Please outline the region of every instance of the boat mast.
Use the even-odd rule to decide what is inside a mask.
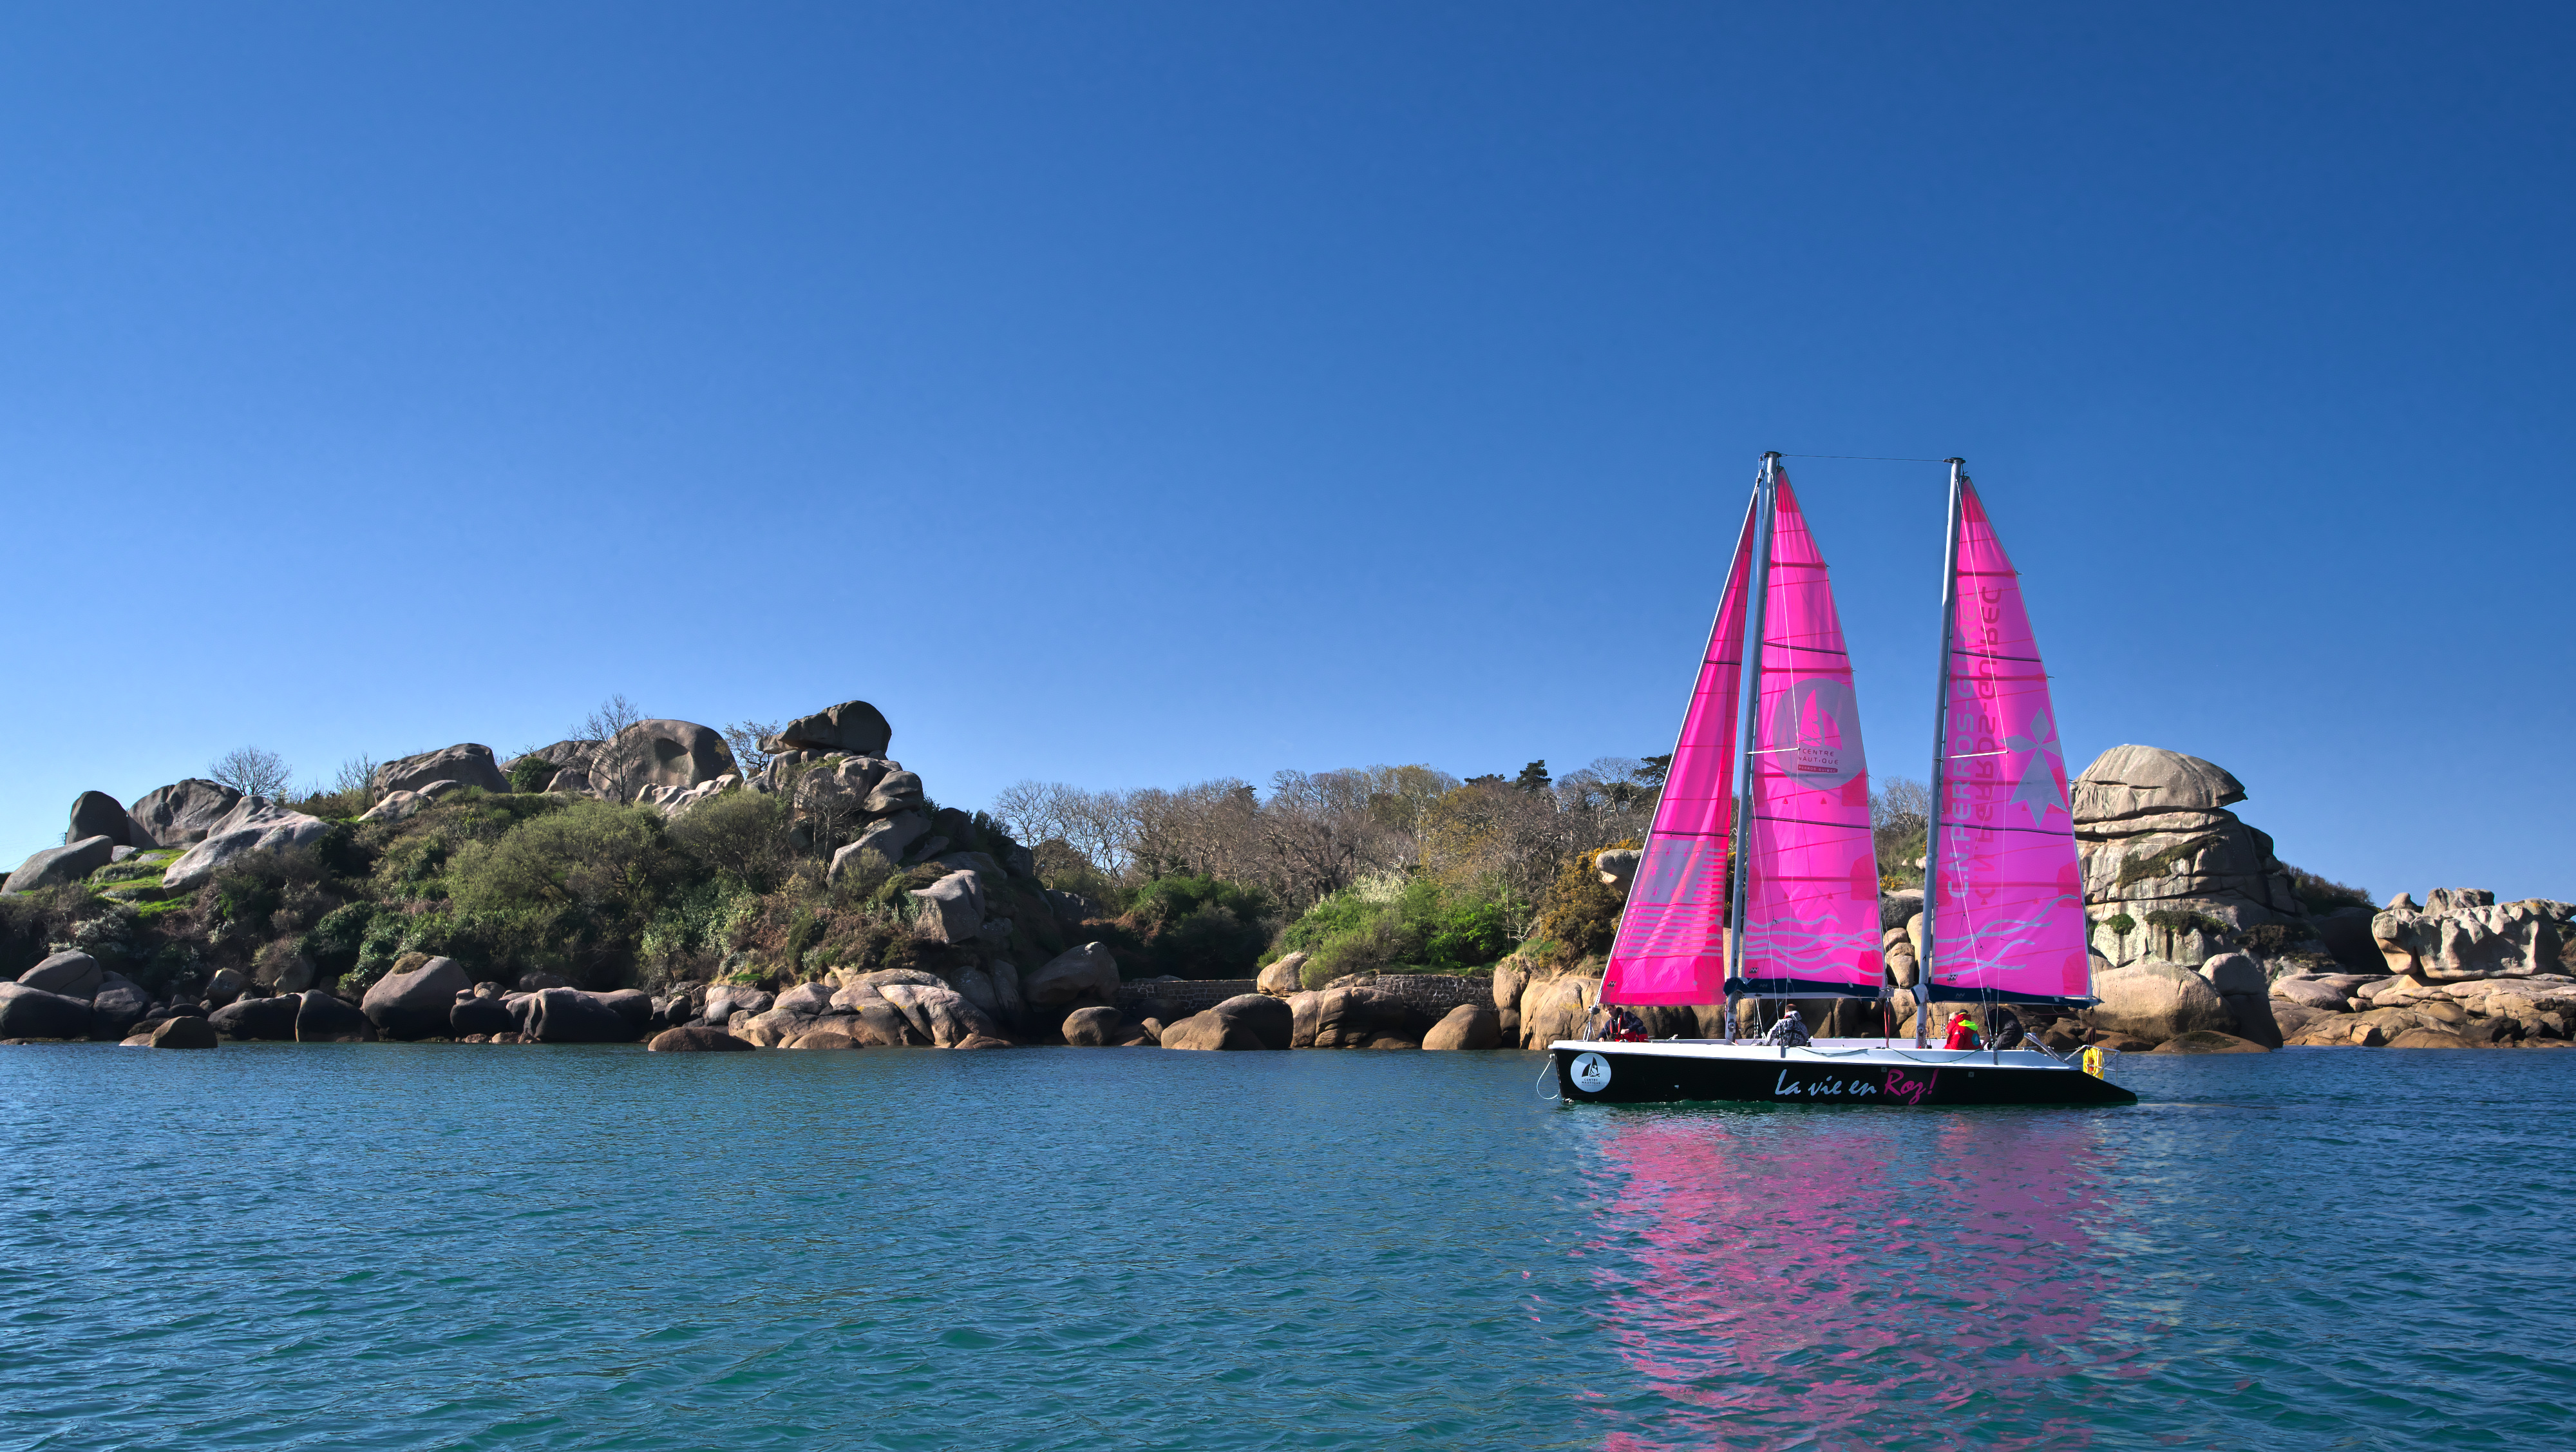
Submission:
[[[1935,723],[1925,858],[1925,903],[1915,997],[1917,1004],[1917,1047],[1926,1046],[1935,947],[1940,859],[1940,829],[1946,782],[1948,711],[1956,620],[1956,556],[1962,506],[1963,458],[1945,460],[1950,467],[1948,521],[1942,565],[1942,615]]]
[[[1756,484],[1757,521],[1749,581],[1743,676],[1744,683],[1738,734],[1739,759],[1738,788],[1731,845],[1731,894],[1727,936],[1727,981],[1742,982],[1751,839],[1756,798],[1753,773],[1758,762],[1754,737],[1760,695],[1768,577],[1772,550],[1777,450],[1763,454]]]

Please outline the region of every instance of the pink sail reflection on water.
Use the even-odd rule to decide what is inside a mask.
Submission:
[[[2106,1324],[2100,1300],[2109,1289],[2093,1269],[2097,1226],[2116,1231],[2091,1126],[2075,1120],[2016,1123],[2007,1134],[1967,1120],[1930,1138],[1874,1115],[1852,1114],[1789,1136],[1697,1115],[1630,1120],[1610,1127],[1599,1172],[1607,1235],[1594,1248],[1598,1324],[1661,1410],[1642,1410],[1636,1395],[1621,1396],[1608,1448],[1969,1445],[2006,1449],[2086,1445],[2088,1420],[2136,1353],[2132,1339]]]

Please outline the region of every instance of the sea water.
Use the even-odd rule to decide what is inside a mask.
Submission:
[[[2124,1061],[2117,1072],[2147,1102],[2113,1110],[1553,1106],[1532,1092],[1545,1060],[1532,1054],[1055,1050],[657,1055],[624,1048],[238,1044],[195,1054],[84,1046],[0,1047],[0,1447],[27,1448],[2463,1447],[2562,1446],[2576,1439],[2576,1271],[2565,1254],[2576,1187],[2567,1116],[2576,1052],[2329,1051]]]

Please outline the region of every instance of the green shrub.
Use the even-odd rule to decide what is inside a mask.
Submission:
[[[2376,902],[2367,890],[2346,885],[2296,867],[2285,867],[2292,879],[2295,894],[2311,914],[2323,915],[2347,908],[2373,908]]]
[[[2124,910],[2104,920],[2104,925],[2117,935],[2124,937],[2136,929],[2138,921]]]
[[[1129,893],[1129,908],[1116,919],[1086,928],[1113,949],[1124,975],[1148,977],[1165,975],[1201,979],[1251,976],[1271,938],[1276,902],[1265,889],[1201,876],[1175,875],[1146,881]]]
[[[1617,889],[1601,882],[1597,862],[1600,850],[1587,851],[1565,862],[1540,903],[1536,934],[1559,944],[1559,956],[1577,958],[1606,955],[1613,945],[1623,901]],[[1617,845],[1621,848],[1635,848],[1634,840]]]
[[[1493,885],[1453,890],[1428,877],[1373,879],[1322,899],[1279,934],[1277,952],[1303,951],[1311,955],[1302,975],[1313,985],[1349,973],[1368,971],[1466,972],[1484,968],[1510,953],[1517,944],[1515,906]]]
[[[2138,882],[2170,875],[2178,865],[2207,848],[2220,844],[2224,839],[2220,835],[2213,834],[2176,843],[2154,854],[2136,858],[2123,858],[2117,877],[2117,887],[2125,888]]]
[[[2235,932],[2233,925],[2225,921],[2192,911],[2159,909],[2149,912],[2144,919],[2149,926],[2178,935],[2197,931],[2208,937],[2224,939]]]
[[[708,871],[724,874],[756,894],[772,891],[785,881],[798,857],[788,838],[789,803],[783,798],[770,793],[732,790],[695,805],[668,828],[673,844],[696,859]]]
[[[545,790],[559,770],[557,766],[532,756],[524,756],[512,763],[507,774],[512,790],[517,793],[537,793]]]

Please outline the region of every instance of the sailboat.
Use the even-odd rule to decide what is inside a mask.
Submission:
[[[1549,1047],[1559,1094],[1569,1102],[1747,1101],[1895,1106],[2133,1103],[2136,1096],[2104,1078],[2097,1051],[2061,1056],[2032,1039],[2013,1049],[1933,1049],[1925,1031],[1931,1001],[2077,1006],[2094,1003],[2066,774],[2047,683],[2014,569],[1960,459],[1952,459],[1922,932],[1911,1043],[1895,1040],[1881,939],[1877,868],[1855,685],[1826,565],[1777,453],[1763,455],[1704,655],[1602,984],[1602,1006],[1730,1003],[1725,1039],[1559,1040]],[[1890,1031],[1878,1038],[1819,1038],[1802,1045],[1740,1041],[1734,1007],[1794,998],[1874,1001]]]

